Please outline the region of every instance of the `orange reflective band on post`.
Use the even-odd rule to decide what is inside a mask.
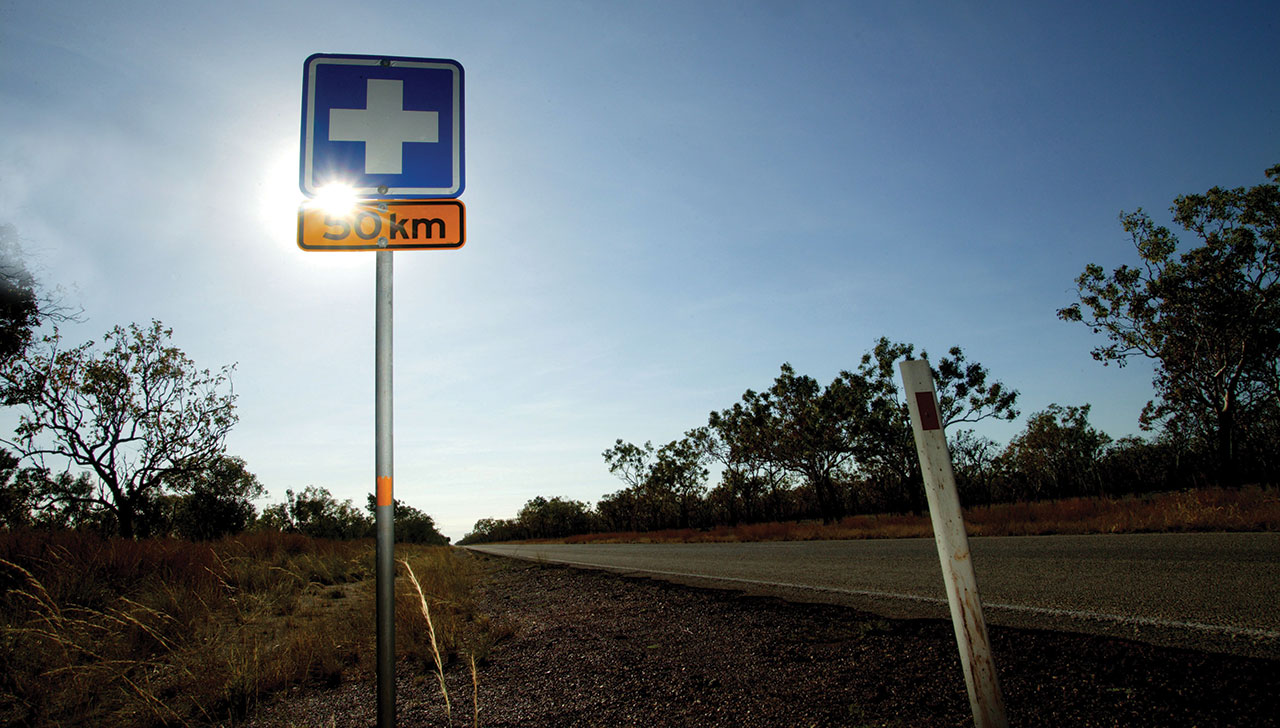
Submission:
[[[376,477],[376,506],[389,506],[393,504],[392,485],[392,477]]]

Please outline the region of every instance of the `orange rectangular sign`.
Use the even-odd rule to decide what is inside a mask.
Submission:
[[[349,213],[340,214],[304,204],[298,212],[298,246],[305,250],[340,251],[365,250],[454,249],[462,247],[465,241],[465,209],[461,200],[433,200],[361,200]]]

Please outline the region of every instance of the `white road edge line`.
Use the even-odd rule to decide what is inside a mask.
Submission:
[[[997,603],[983,601],[983,608],[1058,617],[1063,617],[1139,626],[1179,629],[1260,640],[1280,640],[1280,631],[1195,622],[1111,614],[1100,612]],[[907,600],[947,606],[948,601],[943,598],[871,590],[851,589],[759,580],[739,577],[715,576],[693,573],[658,570],[556,559],[538,555],[531,556],[497,553],[495,554],[528,561],[552,563],[629,573],[648,574],[689,578],[810,591]]]

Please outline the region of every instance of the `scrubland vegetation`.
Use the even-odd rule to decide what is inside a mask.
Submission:
[[[786,364],[767,389],[746,391],[736,404],[710,413],[706,423],[659,447],[618,440],[602,453],[606,465],[626,486],[591,505],[559,497],[531,499],[513,519],[481,519],[462,543],[570,536],[593,533],[732,528],[750,524],[820,519],[835,534],[846,515],[924,512],[924,495],[905,398],[898,385],[897,362],[917,357],[932,362],[940,424],[946,429],[962,504],[974,506],[1090,497],[1108,499],[1178,490],[1276,484],[1280,479],[1280,239],[1280,165],[1266,170],[1267,184],[1178,196],[1170,210],[1173,220],[1200,243],[1190,248],[1141,210],[1121,214],[1122,228],[1131,236],[1138,262],[1109,272],[1092,263],[1076,278],[1079,300],[1056,311],[1061,320],[1083,325],[1104,338],[1091,355],[1106,366],[1144,358],[1154,363],[1153,396],[1137,418],[1145,437],[1112,438],[1089,423],[1089,403],[1051,403],[1027,417],[1024,431],[1002,446],[961,424],[1018,418],[1019,392],[992,377],[984,365],[969,360],[958,345],[936,359],[908,344],[881,337],[857,364],[825,385]],[[1203,519],[1194,515],[1178,522],[1192,525]]]
[[[719,539],[705,534],[789,534],[784,538],[829,538],[930,534],[920,472],[906,406],[891,377],[893,363],[913,347],[880,339],[857,372],[844,372],[827,388],[785,366],[773,385],[763,392],[747,391],[739,403],[710,415],[708,424],[661,448],[618,441],[602,454],[607,466],[628,486],[591,504],[559,497],[530,499],[512,519],[481,519],[460,543],[579,537],[600,534],[698,533],[691,540]],[[1274,528],[1274,487],[1280,474],[1280,408],[1273,399],[1258,408],[1260,416],[1238,427],[1231,472],[1254,486],[1246,491],[1224,479],[1212,437],[1167,426],[1149,437],[1112,438],[1089,423],[1090,406],[1050,406],[1027,417],[1025,429],[1003,446],[968,429],[947,428],[959,496],[975,529],[984,518],[1000,520],[1002,533],[1070,533],[1145,530],[1185,530]],[[1018,393],[990,379],[980,364],[964,364],[961,350],[954,348],[935,373],[943,419],[951,425],[991,417],[1011,418]],[[917,524],[905,531],[883,527],[889,522]],[[1217,504],[1227,502],[1233,516],[1225,519]],[[710,486],[712,471],[719,470],[719,482]]]
[[[1280,491],[1253,486],[1238,490],[1210,489],[1117,498],[1074,498],[1052,501],[990,505],[965,509],[966,526],[970,536],[1003,536],[1210,531],[1280,531]],[[672,529],[648,532],[591,533],[557,539],[567,543],[689,543],[933,537],[929,516],[922,514],[851,515],[832,525],[816,521],[775,522],[721,526],[705,529]]]
[[[17,425],[0,446],[0,725],[164,726],[236,722],[272,694],[294,686],[335,683],[347,674],[371,671],[375,637],[373,583],[373,495],[364,508],[335,498],[326,487],[310,486],[259,512],[252,503],[266,492],[245,461],[226,452],[225,439],[238,420],[230,366],[202,370],[171,342],[172,331],[157,321],[113,327],[99,340],[72,345],[57,326],[80,316],[40,287],[26,265],[14,228],[0,224],[0,404],[17,413]],[[397,620],[399,657],[437,667],[461,657],[481,661],[502,630],[475,609],[470,592],[473,578],[467,556],[449,550],[430,515],[397,500],[395,525],[402,570],[415,578],[399,582]]]
[[[223,723],[240,719],[275,693],[296,686],[337,683],[344,675],[371,673],[374,661],[373,542],[316,540],[299,535],[262,532],[201,544],[169,539],[130,540],[67,531],[25,530],[0,533],[0,662],[6,666],[0,679],[0,723],[7,725],[150,726]],[[436,669],[430,629],[443,661],[481,659],[505,630],[478,610],[471,593],[473,565],[466,555],[445,547],[409,546],[398,549],[421,585],[423,600],[406,577],[397,580],[397,656]],[[430,604],[432,628],[423,620],[422,602]]]

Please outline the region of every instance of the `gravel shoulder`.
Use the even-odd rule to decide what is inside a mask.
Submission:
[[[985,537],[969,539],[988,623],[1011,627],[1057,630],[1136,639],[1160,645],[1280,660],[1280,533],[1198,533],[1190,534],[1123,534],[1080,536]],[[695,586],[740,588],[793,600],[833,603],[896,618],[950,618],[934,539],[910,539],[681,544],[619,544],[597,545],[513,544],[475,546],[483,552],[579,566],[593,565],[621,573],[655,576]]]
[[[698,588],[643,578],[476,555],[485,572],[477,600],[491,616],[511,622],[515,634],[496,645],[478,667],[478,725],[493,728],[524,726],[730,726],[737,728],[789,726],[963,726],[972,724],[950,622],[936,619],[891,619],[841,606],[786,601],[728,590]],[[1121,639],[994,626],[991,630],[992,648],[1013,726],[1276,726],[1280,720],[1280,661],[1174,649]],[[335,689],[300,691],[262,709],[249,726],[371,726],[374,722],[372,679],[360,677]],[[399,726],[447,726],[444,708],[434,677],[402,663],[398,682]],[[455,726],[474,725],[470,667],[457,661],[446,669]]]

